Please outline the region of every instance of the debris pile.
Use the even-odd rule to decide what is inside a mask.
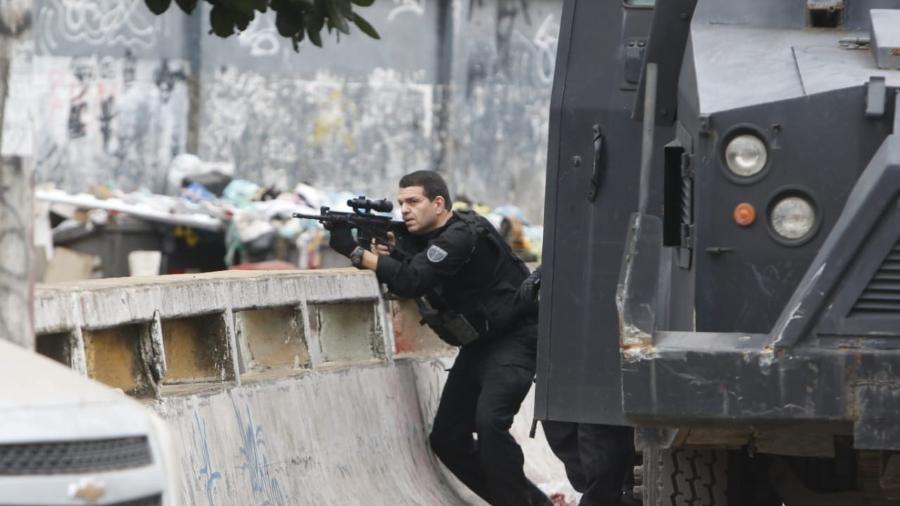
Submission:
[[[225,164],[204,162],[192,155],[179,155],[173,162],[167,178],[168,196],[144,191],[127,192],[105,187],[95,187],[84,193],[70,194],[49,186],[39,186],[35,193],[37,220],[34,243],[45,251],[47,263],[39,262],[38,278],[48,282],[89,277],[113,277],[133,274],[131,266],[142,264],[141,272],[148,272],[147,262],[159,262],[158,273],[200,272],[230,268],[290,268],[311,269],[347,265],[327,247],[328,233],[317,221],[292,218],[293,213],[317,214],[323,205],[337,211],[350,211],[346,201],[358,195],[347,191],[326,191],[301,183],[286,192],[232,176],[234,168]],[[454,206],[473,208],[488,218],[501,232],[518,254],[527,261],[538,261],[543,227],[532,226],[518,207],[506,206],[490,209],[457,196]],[[60,262],[81,266],[78,272],[53,264]],[[400,219],[399,209],[394,209],[395,218]],[[62,247],[62,255],[53,254]]]

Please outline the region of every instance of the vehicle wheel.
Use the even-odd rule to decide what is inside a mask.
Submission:
[[[727,491],[727,453],[723,451],[688,449],[667,450],[645,449],[641,477],[641,486],[639,490],[644,506],[728,506]]]

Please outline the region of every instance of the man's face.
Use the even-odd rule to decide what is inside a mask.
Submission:
[[[439,217],[445,212],[443,198],[439,196],[430,201],[425,194],[422,186],[411,186],[399,189],[398,200],[403,220],[407,229],[410,233],[419,235],[427,233],[439,227],[440,223]]]

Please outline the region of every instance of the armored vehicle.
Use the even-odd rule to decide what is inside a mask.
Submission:
[[[646,505],[762,505],[895,504],[900,497],[900,391],[900,65],[900,0],[666,0],[565,0],[551,107],[536,415],[544,419],[634,426],[643,458],[640,491]]]

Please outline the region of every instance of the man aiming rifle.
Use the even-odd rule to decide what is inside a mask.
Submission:
[[[374,271],[378,279],[399,297],[424,298],[430,303],[419,302],[425,322],[445,341],[461,347],[443,390],[430,438],[433,452],[462,482],[490,504],[497,506],[551,505],[549,499],[523,475],[523,452],[509,432],[514,417],[531,386],[535,370],[537,325],[535,316],[518,318],[514,310],[516,291],[530,272],[488,221],[472,211],[453,211],[448,189],[440,175],[432,171],[417,171],[400,178],[398,197],[405,230],[385,230],[383,244],[370,250],[364,240],[362,245],[352,235],[353,224],[348,220],[336,220],[328,225],[331,231],[330,247],[351,259],[353,266]]]

